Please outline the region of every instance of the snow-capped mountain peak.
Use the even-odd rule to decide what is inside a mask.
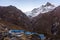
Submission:
[[[51,4],[52,3],[47,2],[46,5],[43,6],[55,6]]]
[[[41,13],[45,13],[53,10],[54,8],[55,10],[55,6],[52,4],[48,2],[46,4],[41,6],[37,8],[35,8],[31,11],[25,13],[28,17],[32,17],[31,18],[36,16]]]

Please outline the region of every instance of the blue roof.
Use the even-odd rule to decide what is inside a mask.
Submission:
[[[36,32],[32,32],[32,34],[38,34]]]
[[[43,39],[45,38],[44,34],[40,34],[38,35],[42,38],[40,39]]]
[[[36,32],[32,32],[26,31],[25,34],[29,34],[27,35],[34,34],[38,34]]]
[[[25,32],[25,34],[30,35],[32,33],[30,32]]]
[[[12,32],[17,33],[22,32],[26,32],[24,33],[28,35],[33,34],[38,34],[36,32],[32,32],[21,30],[9,30]],[[39,34],[39,37],[42,39],[44,39],[44,34]]]
[[[16,33],[20,32],[24,32],[24,30],[11,30],[11,32],[15,32]]]

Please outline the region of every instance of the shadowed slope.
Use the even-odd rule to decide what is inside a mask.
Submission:
[[[3,6],[0,6],[0,19],[6,22],[8,22],[8,25],[10,22],[12,26],[13,23],[13,25],[17,25],[17,26],[17,30],[19,27],[18,27],[19,25],[21,29],[22,28],[27,30],[28,29],[30,25],[30,21],[28,17],[20,10],[15,7],[10,5],[11,6],[5,6],[7,7]],[[15,28],[15,27],[14,26],[14,28]]]

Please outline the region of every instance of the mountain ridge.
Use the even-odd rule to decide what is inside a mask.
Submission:
[[[30,25],[30,22],[28,17],[21,11],[14,6],[10,5],[11,6],[0,6],[0,19],[9,23],[12,24],[19,26],[22,28],[28,30],[26,29],[31,28],[27,25]],[[17,28],[19,28],[18,26]],[[6,23],[6,25],[7,25],[7,24]]]
[[[41,6],[37,8],[35,8],[31,11],[25,13],[28,17],[32,18],[40,14],[40,13],[44,13],[54,10],[56,8],[55,5],[52,4],[48,2],[46,4]]]

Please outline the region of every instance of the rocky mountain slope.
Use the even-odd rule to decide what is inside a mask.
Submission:
[[[18,25],[19,26],[21,27],[19,28],[23,28],[27,30],[29,28],[30,24],[29,18],[20,10],[15,7],[11,5],[9,6],[0,6],[0,20],[5,21],[3,22],[8,22],[6,25],[17,25],[17,29],[18,27],[19,29]],[[11,24],[9,24],[9,23],[10,23]],[[12,26],[12,28],[13,28],[13,27]],[[15,28],[15,27],[14,26],[14,28]]]
[[[33,30],[34,31],[39,33],[43,33],[55,35],[57,36],[57,34],[59,38],[60,32],[60,6],[59,6],[54,9],[55,10],[42,14],[37,15],[39,16],[34,17],[32,21],[32,25],[34,25]]]

